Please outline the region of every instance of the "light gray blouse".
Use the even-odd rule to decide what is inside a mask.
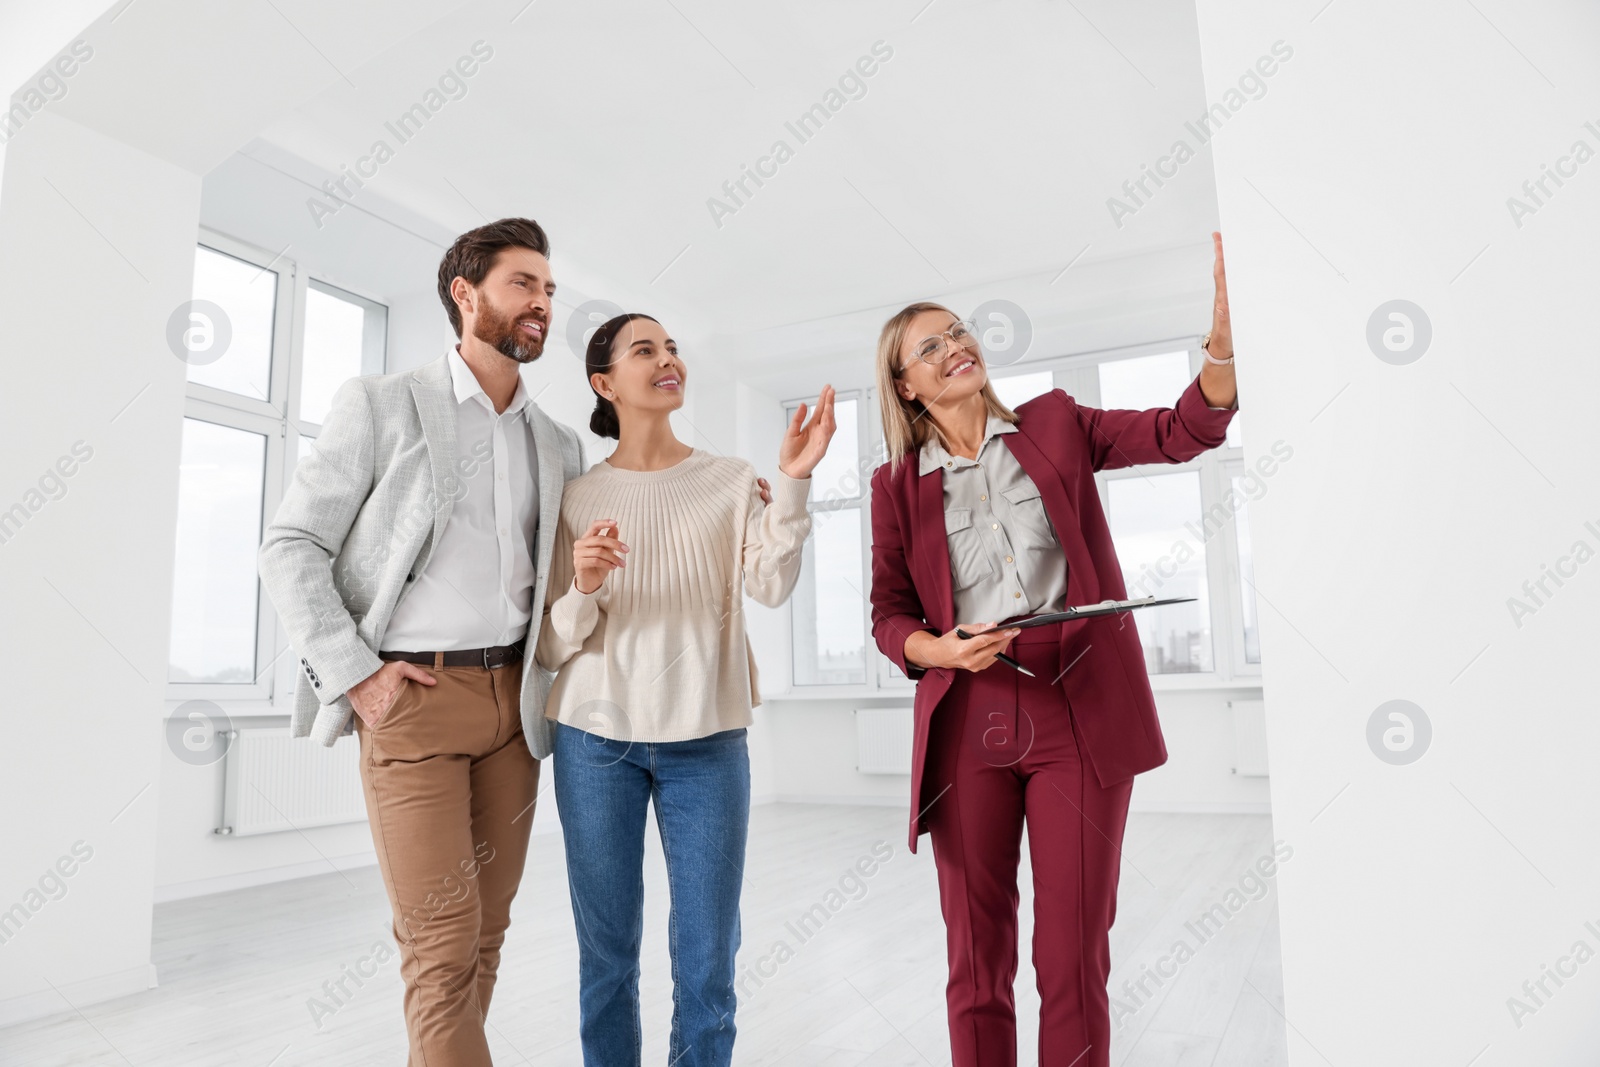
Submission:
[[[976,460],[952,455],[933,436],[919,452],[919,475],[943,467],[943,491],[956,624],[1001,621],[1017,616],[1059,610],[1064,606],[1067,562],[1038,490],[998,435],[1018,432],[1016,426],[990,414]]]

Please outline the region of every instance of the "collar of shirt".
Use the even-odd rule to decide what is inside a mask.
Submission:
[[[919,475],[924,475],[940,467],[959,468],[975,465],[976,460],[952,455],[945,449],[936,432],[922,447],[919,454]],[[984,436],[977,453],[981,455],[991,439],[997,435],[1017,432],[1017,426],[991,413],[986,420]]]
[[[492,416],[496,415],[492,402],[485,393],[472,370],[460,354],[458,348],[452,347],[446,355],[452,381],[454,395],[458,405],[475,396]],[[512,414],[523,410],[529,402],[523,382],[519,374],[517,384],[512,398],[503,414]]]

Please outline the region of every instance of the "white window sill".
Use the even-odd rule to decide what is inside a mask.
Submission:
[[[859,685],[840,685],[791,688],[780,692],[763,693],[763,704],[774,700],[789,701],[854,700],[875,699],[911,701],[915,695],[915,687],[909,685],[902,688],[882,689]]]
[[[1241,690],[1258,690],[1262,688],[1261,676],[1241,676],[1229,679],[1212,673],[1149,675],[1152,690],[1156,692],[1170,691]]]

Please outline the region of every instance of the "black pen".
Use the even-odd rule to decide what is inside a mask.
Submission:
[[[996,653],[996,659],[1012,667],[1021,673],[1029,677],[1038,677],[1017,660],[1003,653]],[[978,635],[969,633],[958,627],[955,632],[961,640],[969,640]],[[997,627],[998,630],[1004,627]]]

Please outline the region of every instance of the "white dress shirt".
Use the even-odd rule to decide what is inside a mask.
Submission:
[[[424,569],[396,606],[381,642],[383,651],[449,651],[512,644],[528,633],[535,573],[532,552],[538,520],[538,476],[534,438],[528,412],[530,402],[521,379],[505,411],[498,414],[456,347],[447,353],[456,404],[457,445],[455,474],[461,479],[462,494],[455,500],[441,536]]]

